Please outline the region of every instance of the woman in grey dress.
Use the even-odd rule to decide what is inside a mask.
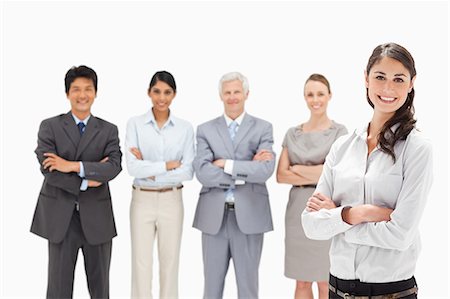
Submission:
[[[304,95],[307,106],[310,111],[310,117],[308,121],[295,127],[289,129],[286,134],[282,145],[283,149],[280,158],[277,171],[277,183],[284,183],[293,185],[289,196],[285,219],[285,276],[296,280],[295,298],[313,298],[312,284],[315,280],[318,284],[319,298],[328,298],[329,253],[330,241],[317,241],[306,238],[301,223],[301,213],[304,209],[307,201],[314,191],[318,180],[320,176],[325,158],[333,143],[337,138],[347,133],[346,128],[330,119],[327,114],[327,107],[331,97],[329,81],[322,75],[313,73],[307,80],[304,87]]]

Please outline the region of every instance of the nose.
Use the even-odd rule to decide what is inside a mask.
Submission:
[[[393,91],[394,87],[394,82],[387,80],[384,85],[383,87],[383,91],[387,93],[391,93]]]

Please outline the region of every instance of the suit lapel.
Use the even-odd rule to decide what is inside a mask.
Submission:
[[[234,150],[233,145],[228,129],[226,122],[223,116],[217,118],[217,121],[215,123],[217,129],[219,134],[225,145],[226,150],[227,150],[231,157],[232,158],[234,159]]]
[[[99,125],[97,118],[92,115],[91,116],[87,124],[84,132],[81,137],[80,141],[78,145],[76,156],[76,159],[79,159],[82,153],[94,137],[98,134],[100,130]]]
[[[71,111],[63,116],[62,122],[62,126],[65,132],[74,146],[74,148],[77,148],[81,137],[78,128],[75,123],[75,121],[71,113]]]
[[[247,114],[246,114],[237,132],[233,142],[234,147],[234,151],[236,149],[239,144],[247,134],[254,124],[255,121],[254,121],[253,117]]]

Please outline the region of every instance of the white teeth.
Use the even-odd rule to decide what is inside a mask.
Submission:
[[[395,100],[395,98],[381,97],[380,95],[380,97],[383,101],[387,101],[390,102]]]

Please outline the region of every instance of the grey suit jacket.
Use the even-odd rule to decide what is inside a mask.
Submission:
[[[205,233],[216,234],[220,229],[223,217],[225,200],[225,192],[229,187],[234,188],[235,212],[239,228],[245,234],[263,233],[273,229],[268,193],[265,182],[272,175],[275,166],[275,154],[272,150],[273,140],[272,125],[268,122],[246,114],[233,141],[230,138],[225,119],[221,116],[199,126],[197,130],[197,153],[193,163],[196,175],[203,186],[200,193],[193,226]],[[234,159],[233,175],[226,174],[223,169],[211,164],[218,159]],[[272,161],[252,161],[254,155],[261,149],[270,150],[274,156]],[[245,185],[235,185],[235,180],[245,180]]]
[[[75,206],[75,202],[78,201],[82,229],[88,242],[93,245],[100,244],[108,241],[117,235],[115,225],[108,182],[118,175],[121,170],[121,153],[119,143],[117,126],[91,115],[82,137],[70,112],[43,121],[40,126],[38,137],[38,144],[35,152],[41,167],[41,171],[44,176],[44,181],[38,199],[31,228],[31,232],[43,237],[54,243],[62,242],[68,228]],[[63,173],[55,170],[51,172],[43,168],[42,163],[46,152],[54,153],[67,160],[74,161],[83,161],[86,179],[102,182],[101,186],[80,191],[80,187],[82,180],[77,173]],[[104,163],[98,162],[106,156],[110,159]]]

